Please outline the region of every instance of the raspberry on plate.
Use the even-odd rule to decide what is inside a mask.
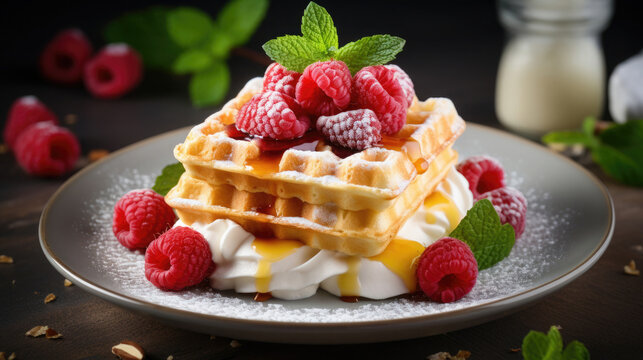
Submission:
[[[505,186],[505,173],[500,163],[494,158],[487,156],[473,156],[458,164],[456,169],[468,180],[470,191],[472,192],[474,200],[480,199],[485,192],[500,188]]]
[[[369,66],[364,68],[357,72],[354,78],[353,93],[355,102],[361,107],[373,110],[382,125],[382,132],[385,134],[393,134],[397,132],[402,128],[406,121],[406,116],[407,104],[406,95],[395,75],[395,72],[384,66]]]
[[[145,277],[159,289],[177,291],[198,284],[211,274],[215,267],[209,245],[203,236],[198,232],[188,227],[179,226],[169,230],[152,242],[147,249],[145,255]]]
[[[125,94],[137,86],[141,79],[142,75],[142,61],[140,55],[131,47],[123,43],[107,45],[94,57],[89,62],[85,68],[84,79],[86,88],[96,97],[101,98],[116,98]]]
[[[267,69],[264,76],[263,91],[276,91],[295,98],[295,92],[296,86],[301,74],[294,71],[288,70],[277,62],[273,62]]]
[[[346,109],[349,105],[351,101],[351,92],[352,80],[350,72],[346,64],[342,61],[330,60],[331,61],[316,62],[306,67],[297,84],[296,89],[296,98],[300,105],[309,113],[318,116],[323,116],[334,115]]]
[[[517,189],[510,187],[502,187],[485,193],[481,195],[480,199],[489,199],[493,205],[500,218],[502,224],[510,223],[515,231],[515,236],[517,240],[523,233],[525,228],[527,207],[527,201],[522,193]]]
[[[40,176],[60,176],[72,170],[80,154],[80,146],[75,136],[68,130],[48,121],[46,122],[39,122],[30,126],[21,133],[16,140],[14,150],[16,159],[21,167],[29,174]]]
[[[431,300],[444,303],[452,302],[460,299],[470,292],[476,283],[478,272],[478,266],[474,256],[468,245],[456,238],[444,237],[425,249],[418,262],[417,277],[421,289]]]
[[[381,140],[381,125],[374,112],[368,109],[360,109],[340,113],[332,116],[320,116],[317,121],[316,126],[321,133],[332,142],[347,148],[358,150],[363,150],[371,147]]]
[[[411,105],[415,96],[414,85],[411,79],[407,73],[398,66],[393,64],[389,64],[384,66],[395,73],[395,77],[399,83],[403,90],[406,96],[407,108]]]
[[[297,103],[294,98],[279,92],[273,91],[266,91],[256,95],[239,110],[236,120],[236,125],[238,129],[250,134],[269,138],[277,140],[287,140],[301,137],[310,128],[310,121],[308,117]]]
[[[5,143],[9,149],[13,149],[16,139],[29,126],[39,122],[50,122],[54,124],[58,124],[58,120],[55,114],[34,96],[25,96],[14,101],[9,112],[3,135]]]
[[[54,82],[65,84],[71,84],[79,82],[82,78],[85,65],[90,58],[92,53],[92,45],[82,31],[78,29],[67,29],[57,34],[45,47],[40,57],[40,68],[44,77]]]
[[[112,226],[113,231],[118,241],[124,246],[131,250],[138,249],[144,249],[158,236],[171,227],[176,221],[176,217],[172,208],[166,204],[163,197],[154,191],[147,189],[133,190],[124,195],[116,204],[114,208],[114,214]]]

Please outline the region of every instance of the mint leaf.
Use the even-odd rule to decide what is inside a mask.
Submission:
[[[196,8],[190,7],[179,7],[169,12],[167,24],[168,31],[173,40],[180,46],[187,48],[195,46],[205,39],[213,29],[213,24],[212,20],[208,14]]]
[[[599,135],[600,140],[603,146],[592,154],[595,160],[603,169],[607,174],[620,181],[626,184],[636,186],[643,186],[643,120],[634,120],[623,124],[611,126]]]
[[[403,49],[405,43],[404,39],[395,36],[387,35],[372,35],[374,36],[364,37],[357,41],[346,44],[335,53],[335,58],[345,62],[349,68],[353,75],[362,68],[368,66],[385,64],[393,60],[398,53]]]
[[[192,50],[188,50],[182,53],[175,61],[173,65],[173,71],[178,74],[183,74],[196,72],[201,71],[209,67],[212,63],[212,58],[208,52],[197,49]]]
[[[272,59],[288,69],[294,71],[301,73],[307,66],[317,61],[327,60],[323,46],[308,39],[300,36],[286,35],[269,41],[264,44],[263,48],[267,55]]]
[[[589,360],[590,356],[589,352],[585,346],[581,343],[575,340],[568,344],[564,351],[562,355],[562,360]]]
[[[583,344],[577,341],[570,342],[563,352],[562,338],[559,331],[556,326],[552,326],[547,334],[531,330],[523,340],[522,347],[522,353],[525,360],[590,360],[589,352]]]
[[[216,22],[220,30],[225,32],[228,36],[232,47],[245,43],[255,31],[265,16],[268,6],[268,0],[233,0],[228,2],[225,6],[219,13]]]
[[[103,37],[107,43],[125,42],[139,52],[146,67],[152,69],[157,69],[170,70],[175,60],[181,52],[181,48],[173,41],[168,32],[167,25],[167,21],[169,9],[162,6],[155,6],[143,10],[127,13],[119,17],[108,23],[103,32]]]
[[[209,49],[212,55],[216,58],[226,58],[229,53],[231,48],[234,47],[233,38],[231,37],[225,32],[221,30],[216,26],[214,32],[210,34],[209,45]]]
[[[543,143],[549,144],[554,143],[559,143],[569,145],[578,144],[582,144],[589,147],[593,147],[596,146],[596,139],[589,136],[583,132],[575,131],[561,131],[557,132],[551,132],[545,135],[542,139]]]
[[[152,190],[164,196],[178,183],[180,176],[186,171],[181,163],[175,163],[164,167],[161,174],[156,178],[155,183]]]
[[[601,168],[609,176],[625,184],[635,186],[643,186],[643,160],[641,153],[635,155],[636,149],[631,150],[633,153],[629,155],[608,145],[602,145],[592,151],[592,158]],[[643,147],[642,149],[638,151],[643,151]]]
[[[211,67],[195,74],[190,81],[190,94],[193,104],[197,106],[204,106],[217,104],[222,100],[228,90],[230,78],[229,70],[226,64],[222,62],[215,62]]]
[[[531,330],[523,340],[521,348],[522,353],[525,360],[543,360],[547,352],[549,345],[549,341],[548,337],[544,333]]]
[[[451,233],[449,236],[456,238],[468,244],[471,249],[478,264],[479,270],[483,270],[494,265],[509,255],[515,243],[515,233],[513,227],[509,224],[501,224],[500,219],[491,202],[487,199],[483,199],[476,202],[459,224]]]
[[[302,35],[312,41],[323,45],[325,49],[333,48],[337,49],[339,47],[337,31],[332,19],[326,9],[313,2],[310,2],[304,11],[302,19],[301,29]]]
[[[590,138],[594,138],[594,132],[596,125],[596,119],[592,117],[589,117],[585,118],[583,123],[582,126],[582,130],[585,135]]]
[[[596,122],[595,118],[588,118],[583,122],[582,131],[573,131],[553,132],[546,135],[541,139],[545,143],[583,144],[591,150],[593,159],[607,175],[625,184],[635,186],[643,186],[643,120],[635,120],[622,124],[614,124],[602,132],[597,136],[593,134]]]

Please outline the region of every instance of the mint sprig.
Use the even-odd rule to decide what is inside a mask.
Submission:
[[[577,341],[571,341],[563,351],[563,341],[557,326],[552,326],[547,334],[531,330],[523,340],[522,347],[522,352],[524,360],[589,360],[590,356],[586,347],[581,343]]]
[[[357,41],[348,43],[336,52],[336,58],[340,59],[345,62],[353,74],[362,68],[368,66],[385,64],[393,60],[398,53],[401,52],[405,43],[404,39],[395,36],[387,35],[373,35],[375,36],[364,37]]]
[[[339,48],[337,30],[331,17],[325,9],[311,1],[304,11],[301,27],[302,36],[288,35],[272,39],[263,45],[263,49],[270,58],[292,71],[303,72],[306,67],[314,62],[335,59],[345,62],[353,75],[363,67],[375,65],[381,65],[392,61],[403,48],[405,41],[401,38],[389,35],[376,35],[363,38]]]
[[[593,132],[597,121],[593,118],[586,118],[580,131],[565,131],[548,133],[541,139],[545,144],[558,143],[570,145],[575,144],[580,144],[587,147],[591,152],[592,158],[602,169],[609,176],[627,185],[643,187],[643,119],[630,121],[624,124],[614,124],[597,135]]]
[[[178,182],[181,176],[185,171],[185,169],[181,163],[174,163],[164,167],[161,174],[156,178],[155,183],[152,189],[159,194],[165,196]]]
[[[197,106],[215,105],[224,99],[229,87],[229,70],[226,61],[232,49],[247,42],[265,16],[269,0],[229,0],[215,18],[197,8],[184,6],[176,7],[153,7],[143,10],[125,14],[109,23],[105,29],[104,36],[107,42],[126,42],[141,54],[146,67],[164,70],[179,74],[192,74],[190,85],[190,94],[193,104]]]
[[[449,236],[460,240],[469,245],[478,264],[478,269],[483,270],[494,265],[509,255],[515,243],[515,233],[513,227],[509,224],[501,224],[500,219],[491,202],[487,199],[483,199],[476,202]]]

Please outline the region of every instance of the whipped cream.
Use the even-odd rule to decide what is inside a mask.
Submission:
[[[449,233],[459,222],[474,202],[466,179],[452,167],[446,177],[418,210],[401,228],[397,236],[382,254],[367,258],[348,255],[333,251],[316,249],[294,240],[259,239],[231,220],[220,219],[208,224],[194,223],[191,227],[202,234],[209,243],[217,268],[209,279],[211,287],[222,290],[231,289],[241,293],[270,292],[273,297],[291,300],[306,298],[315,294],[319,287],[337,296],[359,296],[374,299],[383,299],[414,291],[416,283],[414,261],[427,246]],[[185,226],[180,220],[175,226]]]

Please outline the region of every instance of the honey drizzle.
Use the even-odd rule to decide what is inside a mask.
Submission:
[[[348,270],[344,273],[338,276],[337,281],[338,286],[340,293],[342,297],[349,296],[359,296],[360,290],[360,286],[358,276],[361,260],[361,258],[357,256],[351,256],[346,258],[348,266]]]
[[[380,143],[382,147],[386,149],[405,153],[409,159],[414,165],[418,173],[422,174],[428,170],[430,163],[423,158],[421,148],[419,143],[413,139],[409,137],[404,138],[387,135],[383,135]]]
[[[401,238],[394,238],[389,244],[383,252],[375,256],[369,257],[369,260],[381,262],[385,266],[403,280],[409,292],[415,291],[417,282],[416,272],[417,268],[417,260],[425,249],[423,245],[417,242]]]
[[[257,268],[255,276],[255,285],[258,293],[267,293],[270,291],[271,273],[271,265],[276,262],[290,255],[297,249],[303,245],[300,241],[293,240],[262,238],[255,238],[252,243],[252,247],[255,252],[261,256]]]
[[[425,200],[424,205],[427,211],[426,218],[427,223],[432,224],[438,220],[432,212],[432,211],[443,212],[446,216],[449,222],[449,227],[446,232],[448,234],[458,225],[463,216],[463,215],[450,197],[445,196],[441,191],[435,191]]]

